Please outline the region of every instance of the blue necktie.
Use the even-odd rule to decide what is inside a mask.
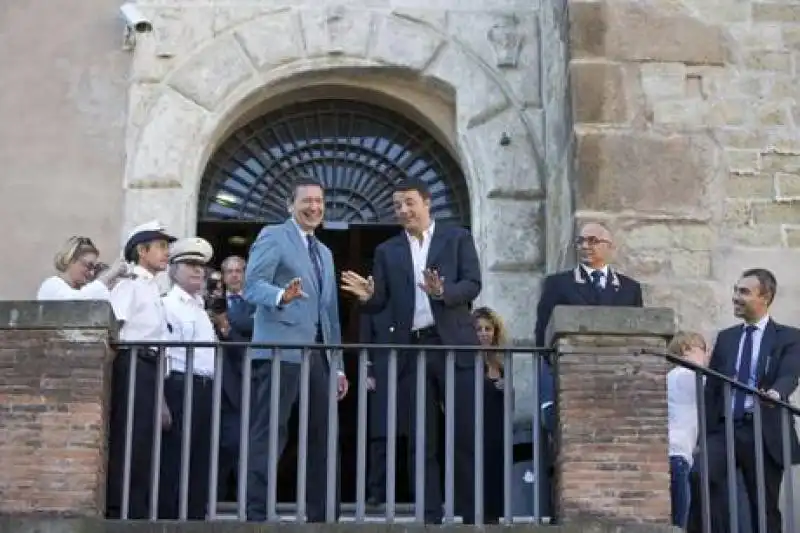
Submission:
[[[744,327],[744,338],[738,370],[736,376],[737,381],[744,384],[749,384],[751,371],[753,351],[753,333],[757,328],[751,324]],[[745,400],[748,394],[744,391],[738,389],[734,389],[734,397],[733,416],[734,420],[741,419],[745,413]]]
[[[312,265],[313,265],[319,288],[321,293],[323,277],[322,279],[321,258],[317,241],[313,235],[307,235],[308,249]]]
[[[594,270],[596,271],[591,272],[591,276],[593,285],[596,290],[603,291],[602,282],[604,275],[602,271]]]
[[[228,304],[229,308],[236,308],[243,300],[241,296],[237,294],[232,294],[228,296]]]

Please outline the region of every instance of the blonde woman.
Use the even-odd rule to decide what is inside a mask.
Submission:
[[[478,337],[482,346],[502,346],[507,344],[507,336],[505,327],[502,320],[496,312],[487,307],[482,307],[473,311],[473,317],[475,320]],[[484,354],[486,377],[494,383],[498,388],[502,389],[503,377],[503,353],[498,351],[491,351],[487,350]]]
[[[484,355],[485,371],[484,396],[484,511],[486,523],[498,522],[503,513],[503,434],[504,384],[503,351],[485,350]],[[473,310],[477,335],[482,346],[505,346],[508,340],[506,330],[502,320],[496,312],[486,306]]]
[[[77,236],[69,238],[55,256],[54,264],[57,274],[46,279],[41,285],[37,293],[37,300],[108,300],[110,296],[109,290],[127,270],[125,263],[120,259],[112,267],[100,272],[101,265],[98,261],[99,251],[90,238]]]

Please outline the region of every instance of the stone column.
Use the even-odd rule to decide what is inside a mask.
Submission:
[[[636,355],[642,349],[663,351],[674,330],[674,312],[670,309],[650,308],[584,307],[556,307],[549,326],[550,338],[558,352],[556,361],[558,427],[556,465],[556,508],[559,519],[567,521],[601,518],[616,522],[670,523],[669,469],[668,464],[666,374],[670,365],[664,358],[652,355]]]
[[[104,513],[107,429],[111,352],[109,342],[115,331],[115,318],[108,302],[18,302],[0,301],[0,495],[0,514],[55,514],[69,516],[102,517]]]

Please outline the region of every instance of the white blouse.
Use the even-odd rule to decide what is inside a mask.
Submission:
[[[37,300],[104,300],[108,301],[110,298],[110,292],[105,284],[98,280],[89,283],[78,289],[71,287],[65,280],[58,276],[53,276],[46,279],[41,285],[37,293]]]

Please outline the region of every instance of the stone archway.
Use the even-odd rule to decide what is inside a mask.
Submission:
[[[511,334],[518,339],[530,339],[530,310],[534,307],[546,261],[545,249],[560,250],[572,233],[569,175],[569,129],[563,122],[567,110],[565,65],[547,71],[562,79],[563,94],[554,96],[542,90],[539,75],[541,69],[540,36],[547,24],[535,12],[438,14],[434,12],[368,11],[327,6],[311,9],[284,9],[270,13],[243,14],[240,8],[215,8],[214,32],[204,31],[197,10],[149,6],[157,32],[137,45],[135,77],[160,83],[139,83],[132,88],[129,128],[124,231],[147,218],[159,218],[180,235],[194,232],[199,183],[207,160],[224,133],[249,104],[273,96],[278,86],[302,75],[347,72],[353,75],[380,70],[451,95],[455,122],[455,147],[469,188],[473,228],[485,272],[482,299],[508,317]],[[466,36],[452,30],[453,16],[474,29]],[[549,100],[555,101],[552,121],[546,124],[545,108]],[[544,225],[544,209],[548,210],[548,225]]]

